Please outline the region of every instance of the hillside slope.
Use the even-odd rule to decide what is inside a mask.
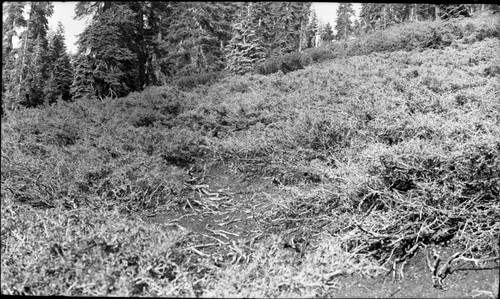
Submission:
[[[328,61],[286,74],[232,76],[210,86],[198,86],[188,93],[172,86],[152,88],[115,100],[60,103],[50,107],[17,111],[2,120],[1,139],[2,294],[22,294],[190,296],[340,296],[352,275],[380,277],[393,269],[398,279],[405,272],[426,277],[418,282],[437,287],[428,296],[473,296],[477,290],[491,291],[492,271],[466,276],[463,286],[454,283],[454,270],[475,264],[483,268],[498,267],[500,172],[500,39],[488,38],[470,44],[457,42],[447,48],[377,53]],[[430,264],[401,270],[404,264],[424,259],[426,254]],[[229,222],[241,223],[239,231],[226,228]],[[434,261],[451,257],[448,264]],[[243,223],[243,217],[256,220]],[[189,225],[200,219],[200,225]]]

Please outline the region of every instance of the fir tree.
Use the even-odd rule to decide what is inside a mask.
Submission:
[[[77,63],[77,73],[92,74],[90,79],[81,80],[76,77],[72,85],[72,89],[75,93],[76,98],[81,97],[81,91],[86,90],[86,86],[79,86],[79,84],[91,83],[93,94],[99,98],[108,97],[119,97],[127,95],[130,91],[136,91],[141,89],[139,73],[137,66],[137,53],[134,54],[136,26],[136,13],[129,8],[127,4],[105,2],[104,4],[87,7],[87,13],[92,9],[98,12],[91,23],[81,34],[78,41],[78,51],[80,55],[86,55],[87,60],[81,59],[86,63]],[[80,68],[91,68],[86,70]]]
[[[353,27],[351,17],[354,16],[354,10],[351,3],[340,3],[337,12],[337,20],[335,28],[337,32],[336,36],[338,40],[339,39],[344,39],[351,35],[353,31]]]
[[[330,23],[326,23],[323,28],[321,36],[321,40],[325,42],[330,42],[334,39],[334,35],[333,30]]]
[[[360,14],[360,31],[365,32],[373,30],[385,29],[395,24],[401,23],[416,17],[415,16],[421,8],[422,4],[387,4],[367,3],[363,3]]]
[[[76,100],[86,98],[94,99],[97,98],[94,88],[94,82],[92,68],[92,63],[89,57],[80,53],[75,55],[72,60],[72,69],[74,70],[72,83],[70,87],[70,93],[73,100]]]
[[[466,5],[464,4],[444,4],[440,5],[437,5],[436,10],[437,10],[436,14],[438,18],[443,19],[455,18],[460,16],[469,17],[470,15],[469,11]]]
[[[65,44],[64,27],[60,21],[58,24],[57,30],[51,38],[49,42],[48,58],[49,64],[51,67],[49,71],[49,80],[46,85],[47,86],[46,97],[46,102],[51,103],[59,99],[66,101],[71,100],[70,89],[73,78],[72,68]]]
[[[271,43],[270,42],[272,55],[280,55],[299,50],[301,46],[302,35],[305,30],[305,24],[304,20],[307,20],[307,16],[312,2],[274,2],[271,7],[271,11],[267,12],[274,16],[274,30],[273,39]]]
[[[314,10],[312,9],[311,9],[309,17],[309,22],[307,28],[307,46],[308,48],[315,47],[315,42],[317,34],[319,34],[319,24],[317,16]]]
[[[18,71],[16,69],[16,56],[19,56],[18,51],[13,45],[13,37],[18,35],[16,31],[24,27],[28,24],[23,15],[25,4],[25,2],[8,2],[3,5],[3,13],[6,17],[2,25],[2,99],[1,113],[3,116],[5,112],[12,109],[17,105],[16,100],[17,93],[15,89],[19,87],[18,81],[19,77]]]
[[[224,66],[224,49],[231,37],[231,28],[228,16],[232,5],[228,3],[184,2],[176,2],[171,4],[170,9],[172,13],[166,24],[168,28],[164,37],[166,50],[168,54],[166,58],[169,64],[170,71],[168,75],[172,76],[177,75],[188,75],[197,73],[221,70]]]
[[[242,20],[237,22],[233,25],[232,38],[227,47],[227,69],[234,73],[241,74],[248,72],[252,68],[254,64],[262,60],[265,56],[265,49],[262,34],[260,34],[258,19],[261,17],[252,9],[256,3],[248,3],[245,5],[241,6],[239,16]]]
[[[48,18],[53,14],[53,5],[49,2],[29,2],[30,11],[26,29],[21,35],[21,45],[17,53],[16,65],[15,65],[12,82],[14,86],[13,95],[10,106],[14,108],[19,106],[34,107],[44,103],[44,85],[48,78],[48,62],[46,58],[48,43],[47,39],[48,27]]]

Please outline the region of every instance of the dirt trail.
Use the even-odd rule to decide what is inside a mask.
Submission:
[[[144,217],[145,222],[166,224],[176,229],[189,230],[190,244],[195,247],[195,252],[200,255],[211,255],[218,254],[221,260],[234,259],[234,249],[251,245],[258,237],[262,236],[263,232],[259,219],[260,212],[270,203],[267,194],[275,188],[269,179],[263,178],[256,178],[249,180],[243,175],[232,170],[228,167],[219,163],[213,163],[197,169],[190,171],[192,179],[186,185],[188,192],[184,206],[177,210],[159,214],[153,217]]]
[[[190,231],[186,247],[191,249],[195,255],[211,257],[220,265],[236,262],[240,259],[245,258],[244,249],[249,249],[256,240],[267,235],[260,217],[271,202],[272,195],[280,191],[272,182],[272,178],[257,176],[250,179],[241,173],[231,171],[229,167],[219,164],[212,164],[203,168],[192,171],[192,180],[187,185],[190,190],[184,206],[178,210],[143,218],[146,222],[166,224],[174,228]],[[456,271],[448,276],[445,280],[443,289],[432,288],[432,278],[423,253],[419,252],[405,264],[403,280],[397,273],[393,278],[393,273],[372,278],[352,276],[339,277],[336,290],[331,290],[330,295],[337,298],[358,297],[367,297],[398,298],[411,297],[444,298],[454,297],[467,298],[494,298],[492,292],[498,284],[499,269],[475,270],[474,265],[463,271]],[[443,248],[443,252],[450,255],[458,251],[458,248]],[[498,288],[495,293],[498,299]]]

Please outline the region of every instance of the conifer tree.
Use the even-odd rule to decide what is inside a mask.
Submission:
[[[228,17],[233,5],[229,3],[207,2],[173,2],[169,8],[172,12],[170,18],[164,22],[168,29],[164,37],[167,54],[166,60],[168,60],[170,72],[168,76],[183,75],[220,70],[224,67],[224,49],[231,38],[231,25]]]
[[[81,53],[74,55],[73,60],[72,58],[73,79],[72,83],[70,87],[70,92],[72,100],[76,100],[86,98],[93,99],[97,98],[94,88],[94,81],[92,69],[92,64],[89,57]]]
[[[464,16],[466,17],[470,16],[469,11],[466,5],[464,4],[442,4],[440,5],[436,5],[436,14],[438,18],[443,19],[455,18],[460,16]]]
[[[344,39],[351,35],[353,31],[353,27],[351,17],[355,16],[354,15],[354,10],[351,3],[340,3],[337,12],[337,20],[335,28],[337,32],[336,37],[338,39]]]
[[[322,41],[327,42],[331,42],[335,37],[330,23],[326,23],[323,28],[321,38]]]
[[[5,104],[10,109],[15,109],[22,106],[29,107],[38,106],[44,102],[44,84],[48,78],[48,63],[46,58],[48,42],[47,40],[48,24],[48,18],[53,14],[53,5],[49,2],[37,2],[33,1],[28,3],[29,12],[25,30],[21,33],[20,40],[20,48],[15,51],[17,55],[15,61],[14,66],[9,73],[9,86],[6,91]],[[23,6],[19,5],[14,9],[18,14]]]
[[[360,28],[362,32],[366,32],[373,30],[385,29],[393,25],[417,18],[416,16],[422,7],[422,4],[391,4],[367,3],[363,3],[361,8],[360,17]]]
[[[271,43],[270,42],[272,55],[280,55],[299,50],[301,45],[302,35],[305,30],[305,21],[309,12],[310,7],[312,3],[310,2],[273,2],[269,12],[273,16],[274,22],[274,30],[273,39]]]
[[[66,49],[64,33],[64,27],[60,21],[55,33],[49,40],[48,61],[50,66],[49,73],[49,80],[46,85],[47,86],[46,97],[46,102],[51,103],[59,99],[66,101],[71,100],[70,89],[73,79],[72,67],[71,65],[69,56]]]
[[[105,2],[86,7],[78,6],[77,15],[84,15],[95,11],[92,23],[84,29],[78,40],[78,54],[86,56],[86,60],[82,58],[76,64],[78,77],[75,77],[71,88],[77,98],[81,97],[81,91],[88,90],[87,86],[78,85],[91,83],[92,94],[99,98],[110,97],[114,98],[124,96],[130,92],[141,89],[139,71],[137,65],[137,54],[133,51],[136,46],[136,13],[129,8],[127,3],[119,3]],[[90,78],[85,76],[85,80],[81,80],[81,75],[92,73]]]
[[[310,11],[309,20],[307,28],[307,46],[308,48],[315,47],[315,42],[316,36],[319,32],[319,24],[317,16],[314,10],[312,8]]]
[[[13,109],[16,105],[16,97],[17,93],[15,89],[20,86],[15,82],[19,79],[16,69],[16,56],[19,56],[18,51],[13,45],[13,37],[17,36],[17,31],[26,26],[27,22],[23,16],[24,8],[26,4],[25,2],[8,2],[3,5],[3,13],[6,17],[2,25],[2,96],[1,114],[4,115],[5,111]]]
[[[258,15],[258,10],[254,9],[257,3],[246,3],[246,5],[241,6],[239,10],[239,19],[242,21],[238,21],[233,25],[232,36],[226,49],[227,53],[227,64],[226,68],[230,71],[237,74],[242,74],[248,72],[252,68],[254,64],[262,60],[265,56],[265,48],[258,20],[261,16]]]

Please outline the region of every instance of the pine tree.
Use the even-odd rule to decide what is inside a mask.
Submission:
[[[314,10],[312,9],[311,9],[309,17],[309,22],[307,28],[307,46],[308,48],[315,47],[315,44],[316,36],[319,32],[319,24],[317,16]]]
[[[61,22],[59,22],[56,33],[51,37],[49,42],[48,59],[49,64],[51,67],[49,71],[49,80],[46,85],[47,86],[46,95],[46,102],[51,103],[59,99],[66,101],[71,100],[70,88],[73,78],[72,68],[68,54],[66,49],[64,33],[64,28]]]
[[[168,2],[156,1],[145,1],[145,14],[146,20],[144,28],[144,39],[147,55],[145,66],[146,80],[148,85],[163,85],[167,84],[167,74],[169,71],[169,66],[168,59],[164,58],[168,56],[168,43],[163,39],[168,33],[168,22],[166,21],[173,17],[172,5]]]
[[[87,56],[87,60],[81,59],[86,63],[77,63],[77,75],[92,73],[91,77],[84,80],[75,79],[72,85],[72,89],[75,93],[76,98],[82,97],[80,92],[88,89],[78,84],[90,84],[94,95],[100,98],[109,97],[115,98],[127,95],[130,91],[136,91],[141,89],[137,55],[134,51],[137,46],[134,42],[136,38],[136,13],[128,7],[129,3],[119,3],[105,2],[100,5],[96,5],[92,8],[100,13],[95,14],[92,22],[81,34],[78,41],[78,54]],[[82,14],[89,13],[92,7],[87,5],[87,11],[78,6]],[[91,68],[86,70],[80,68]]]
[[[466,5],[464,4],[444,4],[440,5],[435,5],[437,6],[436,10],[436,14],[438,18],[443,19],[455,18],[461,16],[469,17],[470,16],[469,11]]]
[[[246,3],[246,5],[241,6],[240,9],[239,18],[242,20],[237,22],[233,25],[232,37],[226,49],[227,53],[227,64],[226,68],[230,71],[237,74],[243,74],[251,70],[254,64],[264,59],[265,55],[265,49],[262,34],[258,34],[260,33],[258,20],[260,16],[256,14],[253,8],[256,3]]]
[[[410,20],[416,19],[419,13],[422,8],[422,4],[392,4],[364,3],[363,2],[360,14],[360,28],[362,32],[367,32],[373,30],[385,29],[395,24],[398,24]]]
[[[274,18],[274,30],[273,39],[270,45],[270,51],[272,55],[280,55],[299,50],[301,46],[302,35],[304,31],[305,23],[312,2],[273,2],[269,12]]]
[[[182,75],[188,75],[197,73],[221,70],[224,66],[224,49],[231,38],[231,25],[228,19],[229,12],[233,5],[229,3],[187,2],[173,2],[170,7],[172,13],[170,18],[164,22],[168,29],[164,37],[166,50],[168,54],[166,58],[169,65],[169,76]]]
[[[53,5],[49,2],[29,2],[30,9],[26,29],[21,35],[21,44],[20,48],[17,52],[17,57],[13,75],[14,77],[11,81],[14,86],[9,106],[15,108],[21,106],[34,107],[44,103],[44,85],[48,78],[48,62],[46,58],[48,43],[47,39],[48,27],[48,18],[53,14]]]
[[[25,4],[25,2],[8,2],[3,5],[3,13],[6,17],[2,25],[2,94],[1,115],[4,115],[5,112],[12,109],[16,106],[16,97],[17,93],[15,88],[19,86],[18,82],[19,76],[17,75],[16,64],[16,56],[18,56],[18,49],[14,48],[13,43],[13,37],[18,35],[16,31],[21,28],[26,27],[27,23],[23,15]]]
[[[354,22],[353,27],[353,35],[356,36],[360,36],[362,33],[361,23],[357,18]]]
[[[353,31],[353,27],[351,17],[355,15],[354,10],[351,3],[340,3],[337,12],[337,22],[335,28],[337,32],[336,37],[338,39],[344,39],[351,35]]]
[[[97,98],[94,88],[94,82],[92,68],[92,63],[89,57],[80,53],[75,55],[72,60],[72,69],[74,70],[72,83],[70,87],[70,93],[72,97],[72,100],[76,100],[86,98],[93,99]]]
[[[326,23],[323,30],[322,31],[321,40],[325,42],[330,42],[334,39],[334,35],[333,30],[330,23]]]

